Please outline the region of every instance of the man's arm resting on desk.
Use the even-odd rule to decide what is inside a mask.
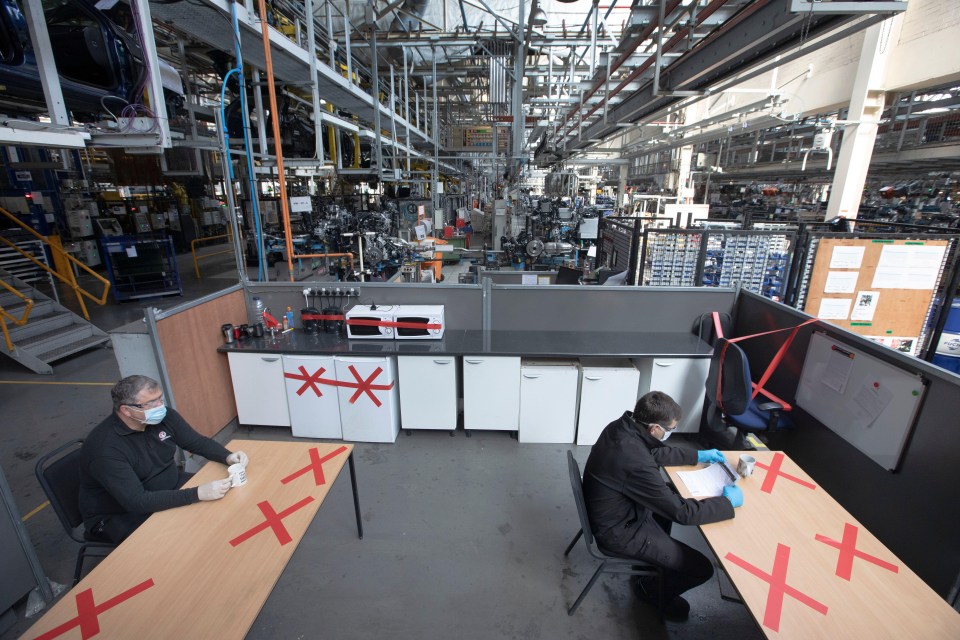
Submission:
[[[684,498],[673,491],[663,480],[658,467],[654,466],[648,469],[640,469],[628,476],[621,489],[623,493],[633,500],[676,523],[683,525],[692,525],[705,524],[734,518],[734,509],[729,500],[723,497],[708,498],[701,500]],[[679,464],[695,464],[696,451],[687,451],[688,460]],[[691,456],[695,461],[689,462]]]
[[[104,489],[129,513],[146,514],[186,505],[199,501],[197,488],[150,491],[146,489],[138,476],[126,460],[105,456],[101,456],[90,462],[89,472]]]

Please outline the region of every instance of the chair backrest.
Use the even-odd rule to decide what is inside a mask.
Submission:
[[[79,542],[84,542],[83,537],[74,531],[83,521],[79,507],[80,475],[80,448],[83,443],[82,438],[67,443],[40,458],[35,465],[36,476],[54,511],[70,537]]]
[[[706,381],[706,395],[709,401],[727,415],[739,415],[745,412],[750,404],[752,393],[752,386],[749,364],[745,355],[738,345],[723,338],[716,338]]]
[[[567,452],[568,466],[572,490],[581,526],[583,537],[589,549],[592,549],[594,542],[586,507],[583,491],[581,475],[579,466],[572,453],[569,449]]]
[[[695,321],[691,332],[710,345],[713,346],[718,338],[732,334],[732,319],[729,313],[721,312],[716,315],[718,315],[719,322],[723,336],[717,336],[716,333],[713,315],[712,313],[705,313],[700,315]]]

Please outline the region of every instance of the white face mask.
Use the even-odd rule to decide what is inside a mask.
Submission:
[[[673,431],[669,431],[664,429],[664,433],[662,437],[661,439],[660,437],[660,442],[665,442],[671,435]]]
[[[163,421],[166,415],[166,409],[165,405],[160,405],[160,406],[144,410],[144,418],[139,422],[149,425],[156,425]]]

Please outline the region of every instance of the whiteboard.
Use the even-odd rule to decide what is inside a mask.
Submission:
[[[796,404],[882,466],[890,470],[896,469],[925,390],[924,379],[918,374],[904,370],[859,351],[816,331],[811,337],[796,396]]]

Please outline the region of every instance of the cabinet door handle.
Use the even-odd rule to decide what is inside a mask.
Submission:
[[[593,381],[601,380],[604,378],[600,377],[590,376],[585,376],[584,375],[585,379]]]
[[[445,365],[451,363],[451,360],[440,360],[434,359],[433,362],[437,364]]]
[[[262,357],[261,360],[267,362],[275,362],[279,360],[279,357],[275,357],[271,358]]]
[[[524,378],[533,379],[537,379],[541,377],[540,375],[536,375],[524,373],[523,376]]]
[[[484,360],[476,360],[464,359],[465,362],[471,364],[480,364],[484,362]]]
[[[670,362],[663,362],[655,361],[656,366],[665,367],[673,366],[676,363]]]

